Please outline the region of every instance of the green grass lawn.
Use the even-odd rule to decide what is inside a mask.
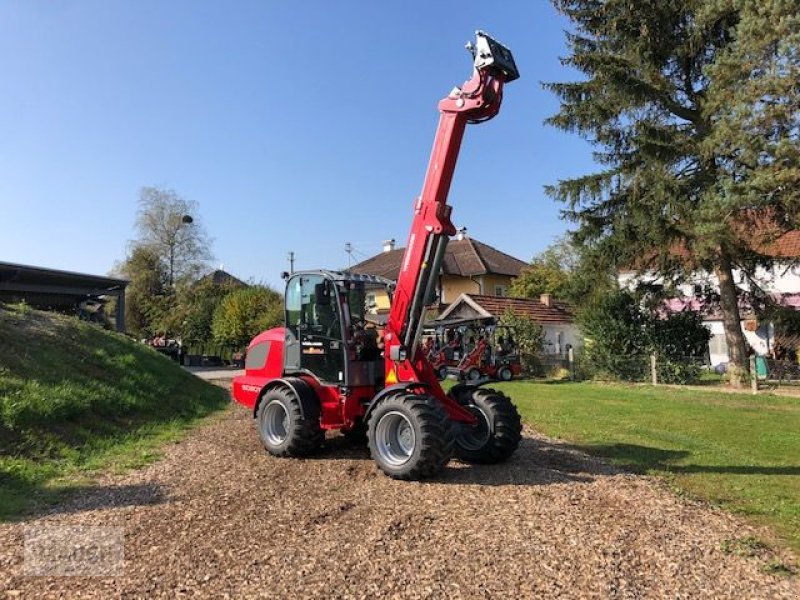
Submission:
[[[763,395],[758,396],[643,386],[608,385],[588,383],[557,383],[512,382],[493,386],[509,393],[525,420],[543,434],[564,439],[592,454],[604,457],[630,470],[664,477],[677,491],[715,503],[728,510],[745,515],[757,523],[768,525],[796,551],[800,552],[800,398]]]
[[[53,501],[65,491],[89,485],[94,471],[118,470],[139,466],[154,459],[164,441],[176,439],[193,423],[227,404],[228,396],[223,389],[198,379],[158,353],[123,336],[74,319],[27,309],[0,305],[0,520],[21,515],[37,501]]]

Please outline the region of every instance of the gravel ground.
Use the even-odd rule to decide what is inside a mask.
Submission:
[[[765,574],[762,570],[770,560],[793,561],[792,557],[759,548],[752,557],[722,552],[725,540],[768,535],[723,512],[678,498],[652,479],[621,473],[596,460],[570,450],[527,429],[522,447],[507,465],[480,468],[453,462],[438,482],[398,483],[378,474],[364,449],[348,447],[340,436],[329,439],[328,447],[318,458],[303,460],[270,458],[259,445],[248,411],[233,405],[182,442],[168,446],[164,459],[139,471],[98,481],[95,486],[25,523],[0,526],[0,589],[9,597],[32,598],[198,597],[467,598],[799,598],[798,578]],[[36,577],[23,575],[23,529],[25,525],[113,525],[124,529],[124,567],[117,577]]]

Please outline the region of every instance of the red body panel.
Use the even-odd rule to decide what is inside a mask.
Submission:
[[[269,349],[262,364],[254,364],[251,359],[246,360],[244,376],[234,378],[232,384],[232,395],[236,401],[250,408],[254,408],[256,402],[264,385],[273,379],[280,378],[283,373],[283,352],[285,333],[283,326],[262,332],[251,341],[248,347],[248,356],[252,357],[252,353],[256,347],[262,344],[269,344]]]

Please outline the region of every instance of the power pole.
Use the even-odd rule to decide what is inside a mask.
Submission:
[[[293,251],[288,252],[288,259],[290,267],[290,272],[289,270],[290,275],[294,273],[294,268],[295,256]]]
[[[353,250],[352,245],[350,242],[346,242],[345,245],[345,251],[348,255],[348,271],[349,271],[352,265],[352,256]]]

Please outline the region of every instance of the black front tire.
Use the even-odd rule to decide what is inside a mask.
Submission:
[[[277,456],[291,456],[295,457],[306,456],[318,450],[324,442],[324,433],[320,426],[319,405],[311,402],[303,402],[288,388],[273,388],[265,393],[258,407],[255,420],[261,441],[270,454]]]
[[[504,365],[499,368],[497,372],[497,379],[501,381],[511,381],[513,377],[513,372],[509,366]]]
[[[466,376],[469,381],[476,381],[481,379],[481,373],[479,369],[474,367],[467,370]]]
[[[508,459],[517,449],[521,440],[521,418],[515,406],[508,397],[501,393],[490,389],[477,389],[465,393],[461,399],[466,408],[475,414],[479,421],[478,425],[463,432],[456,439],[456,456],[466,462],[482,464],[495,464]]]
[[[437,370],[437,376],[438,380],[442,381],[446,379],[448,374],[448,370],[446,366],[440,366]]]
[[[380,400],[369,416],[368,433],[370,453],[379,468],[391,478],[403,480],[419,480],[432,477],[439,474],[452,457],[455,442],[452,425],[444,408],[432,396],[412,394],[395,394]],[[397,432],[392,433],[392,426],[401,428],[404,435],[397,436]]]

